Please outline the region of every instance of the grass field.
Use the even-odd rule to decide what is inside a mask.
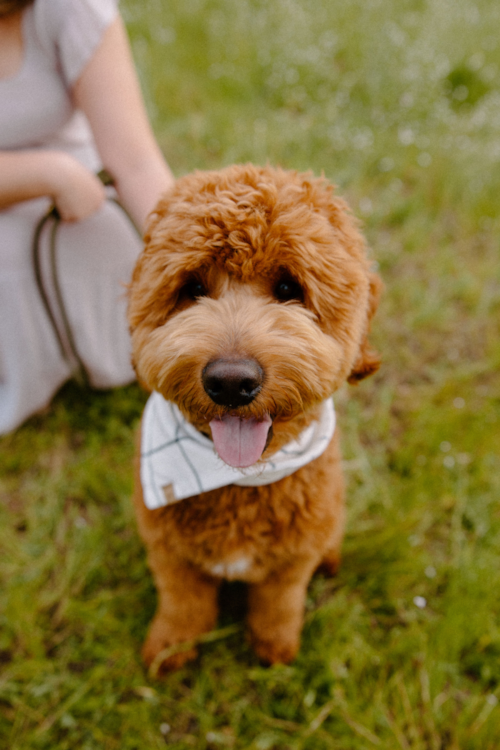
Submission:
[[[91,393],[66,385],[49,410],[0,442],[0,747],[12,750],[154,750],[161,748],[277,750],[500,750],[500,260],[498,202],[500,191],[500,6],[493,0],[185,0],[128,0],[122,3],[155,132],[176,174],[248,160],[326,173],[360,216],[387,289],[374,326],[373,342],[384,357],[381,372],[354,388],[345,388],[336,396],[348,482],[349,521],[342,568],[336,579],[315,578],[310,586],[302,649],[294,665],[262,668],[246,644],[243,627],[244,590],[236,585],[226,588],[217,638],[202,646],[199,660],[160,682],[147,677],[138,653],[155,605],[155,594],[135,528],[130,500],[133,435],[145,397],[136,386],[108,393]]]

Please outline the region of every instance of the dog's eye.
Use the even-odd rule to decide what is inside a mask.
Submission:
[[[197,280],[191,280],[185,284],[182,290],[183,295],[191,300],[195,300],[201,297],[207,296],[207,290],[201,282]]]
[[[295,300],[298,301],[303,301],[303,292],[302,288],[298,282],[291,278],[286,277],[280,279],[274,287],[274,295],[277,300],[283,302]]]

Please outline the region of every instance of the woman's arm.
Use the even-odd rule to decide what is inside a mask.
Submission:
[[[162,193],[174,184],[174,179],[156,142],[146,113],[123,22],[119,16],[105,32],[101,43],[74,86],[73,93],[75,103],[85,114],[90,124],[104,166],[114,178],[118,194],[140,229],[144,229],[147,216],[151,212]]]
[[[0,151],[0,209],[19,202],[40,197],[48,197],[52,199],[64,220],[71,221],[84,219],[98,209],[105,199],[104,189],[99,179],[72,157],[60,151],[28,150],[24,151]]]

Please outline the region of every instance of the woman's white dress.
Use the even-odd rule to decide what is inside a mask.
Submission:
[[[20,69],[13,77],[0,79],[0,150],[59,149],[71,154],[96,173],[102,166],[88,124],[72,104],[70,90],[101,41],[104,32],[117,15],[116,0],[36,0],[23,13],[24,60]],[[126,384],[134,379],[127,326],[125,289],[141,246],[140,238],[131,223],[116,204],[107,200],[105,206],[91,217],[81,222],[60,224],[57,236],[57,266],[62,296],[79,355],[94,387],[105,388]],[[46,405],[60,386],[73,375],[75,365],[68,351],[63,355],[37,286],[32,256],[33,235],[38,222],[51,205],[45,198],[20,203],[0,212],[0,434],[12,430],[32,414]],[[52,305],[54,299],[45,262],[42,269]],[[43,258],[47,257],[49,230],[42,234]]]

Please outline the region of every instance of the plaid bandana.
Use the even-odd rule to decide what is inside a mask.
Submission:
[[[318,420],[311,423],[296,439],[287,444],[266,461],[244,469],[234,468],[226,464],[218,457],[212,441],[187,422],[175,404],[167,401],[157,392],[153,392],[146,405],[142,425],[141,464],[141,479],[146,507],[152,510],[180,500],[231,484],[243,486],[257,486],[269,484],[288,476],[323,453],[332,438],[335,428],[335,412],[332,398],[325,400]]]

